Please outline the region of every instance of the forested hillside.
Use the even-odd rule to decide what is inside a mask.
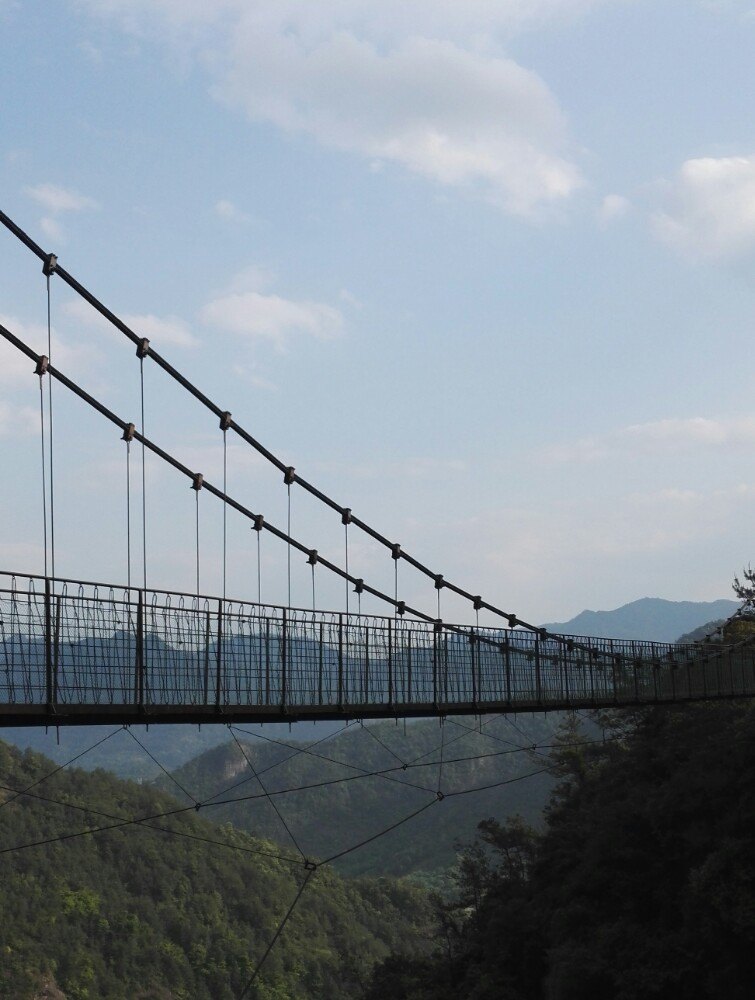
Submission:
[[[83,830],[118,824],[118,819],[172,813],[177,800],[154,788],[121,781],[104,772],[65,770],[30,788],[54,768],[44,757],[0,744],[0,997],[17,1000],[64,995],[69,1000],[224,1000],[238,998],[307,874],[297,853],[208,820],[211,809],[154,819],[167,833],[135,825],[79,837]],[[313,873],[298,905],[248,996],[260,1000],[326,1000],[358,996],[374,961],[395,947],[421,948],[428,915],[425,896],[419,889],[395,880],[342,880],[326,866]],[[15,796],[11,789],[30,789],[27,795]]]
[[[500,717],[447,719],[441,727],[437,720],[422,720],[406,726],[392,722],[351,725],[347,730],[314,745],[295,742],[288,745],[262,737],[250,738],[244,728],[229,730],[227,744],[214,748],[175,772],[175,777],[190,794],[202,799],[235,784],[241,794],[257,793],[257,798],[221,807],[216,814],[240,828],[285,844],[291,842],[284,820],[307,854],[326,857],[366,838],[434,799],[439,788],[446,798],[391,835],[335,862],[343,873],[401,875],[413,872],[436,873],[456,863],[455,840],[472,837],[479,817],[494,813],[501,816],[520,814],[537,825],[552,785],[552,777],[543,771],[560,717],[555,714],[509,720]],[[261,794],[262,788],[272,792],[304,786],[302,790],[275,799],[276,808]],[[162,778],[159,785],[181,796],[171,779]],[[480,788],[476,793],[457,796],[448,793]],[[598,727],[587,725],[591,739],[599,735]]]
[[[377,970],[369,1000],[528,1000],[750,1000],[755,977],[755,706],[745,702],[661,708],[612,718],[612,739],[601,745],[575,746],[575,733],[567,733],[556,759],[562,776],[547,810],[545,830],[539,833],[519,822],[482,821],[476,843],[466,850],[454,901],[437,902],[437,938],[434,958],[417,960],[398,953]]]

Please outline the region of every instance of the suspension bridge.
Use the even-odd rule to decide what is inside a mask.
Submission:
[[[627,706],[755,695],[755,634],[734,641],[726,628],[692,645],[590,638],[548,632],[464,589],[428,567],[281,461],[81,284],[1,211],[0,222],[41,261],[47,288],[48,350],[40,355],[14,331],[0,325],[0,336],[29,361],[29,373],[39,379],[44,556],[44,574],[9,570],[0,573],[0,725],[72,725],[150,722],[249,722],[427,716]],[[144,457],[148,451],[188,481],[198,498],[203,490],[219,498],[223,512],[223,593],[219,597],[200,592],[198,541],[196,592],[189,594],[148,588],[145,525],[141,581],[132,580],[130,497],[128,505],[128,568],[126,585],[65,579],[56,574],[55,549],[53,383],[73,394],[119,430],[126,447],[129,483],[132,443],[141,448],[142,498],[145,490]],[[141,425],[125,419],[51,363],[50,281],[63,280],[135,346],[140,369]],[[144,433],[144,361],[150,361],[215,417],[224,438],[223,485],[214,485]],[[268,531],[286,545],[289,588],[287,604],[273,605],[232,599],[225,594],[227,512],[245,518],[258,536]],[[288,520],[284,530],[228,493],[225,445],[229,431],[278,469],[288,493]],[[291,534],[290,499],[292,485],[312,496],[345,527],[344,565],[326,558]],[[305,557],[314,578],[315,566],[343,580],[347,597],[342,611],[307,610],[291,606],[291,553]],[[348,531],[359,530],[385,549],[396,570],[394,594],[385,593],[349,572]],[[398,598],[399,561],[429,579],[438,597],[438,615],[429,615]],[[440,593],[446,589],[468,603],[475,625],[446,622],[440,615]],[[356,614],[348,605],[348,593],[369,594],[385,606],[385,616]],[[479,626],[481,609],[500,620],[500,627]],[[747,618],[746,606],[735,617]]]

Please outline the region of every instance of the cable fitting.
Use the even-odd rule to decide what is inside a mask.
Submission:
[[[201,473],[195,473],[193,479],[192,483],[191,488],[198,492],[202,489],[204,478]]]
[[[134,440],[135,432],[135,427],[134,423],[128,423],[125,428],[122,436],[122,440],[128,443]]]
[[[443,626],[443,622],[441,618],[434,620],[433,627],[434,633],[438,633],[442,632]]]
[[[394,560],[398,560],[401,556],[401,547],[399,543],[394,543],[391,547],[391,555]]]
[[[305,858],[304,865],[304,869],[307,871],[313,872],[317,870],[318,864],[315,862]]]
[[[362,594],[364,590],[364,581],[361,577],[355,580],[354,594],[355,592],[358,596]]]
[[[346,526],[352,522],[352,512],[350,508],[343,508],[341,512],[341,523]]]
[[[406,611],[406,605],[405,601],[401,600],[396,602],[396,608],[398,615],[403,616]]]
[[[442,574],[436,574],[434,577],[434,585],[436,590],[440,591],[445,585],[444,580]]]
[[[284,476],[284,483],[287,485],[291,485],[295,480],[295,468],[292,466],[290,466],[285,469]]]
[[[473,596],[473,607],[475,611],[480,611],[483,607],[483,601],[480,595]]]
[[[57,257],[55,254],[49,253],[43,262],[43,273],[47,278],[53,275],[57,269]]]
[[[255,514],[254,517],[254,522],[252,528],[252,530],[259,532],[263,529],[264,521],[264,516],[261,514]]]
[[[436,794],[437,801],[441,802],[442,801],[444,800],[445,796],[443,792],[439,790],[438,790]]]
[[[229,411],[224,411],[221,415],[219,425],[221,430],[225,432],[230,428],[232,419],[231,413]]]
[[[512,614],[507,616],[508,620],[509,627],[512,629],[516,627],[518,621],[516,616]]]
[[[37,364],[35,370],[35,374],[41,377],[46,374],[47,374],[49,365],[49,358],[43,354],[38,357]]]
[[[141,359],[143,359],[148,356],[150,348],[150,341],[146,338],[141,338],[137,345],[136,352],[136,356]]]
[[[307,562],[313,566],[317,564],[318,560],[318,553],[316,549],[309,550]]]

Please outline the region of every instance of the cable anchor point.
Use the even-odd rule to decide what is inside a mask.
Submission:
[[[198,492],[202,489],[204,481],[203,474],[199,473],[195,473],[193,479],[191,486],[192,489]]]
[[[264,516],[261,514],[254,515],[252,529],[257,532],[261,532],[263,528],[264,522]]]
[[[35,370],[35,374],[41,377],[46,374],[47,374],[49,366],[49,358],[44,355],[40,355],[38,358]]]
[[[290,485],[295,482],[295,468],[292,466],[290,466],[285,469],[284,476],[284,482],[286,485]]]
[[[58,259],[56,255],[50,252],[45,258],[43,262],[43,274],[48,278],[56,272],[57,268]]]
[[[134,440],[136,429],[134,423],[129,423],[125,426],[121,440],[129,443]]]
[[[136,349],[136,356],[141,359],[143,359],[148,356],[150,349],[150,341],[146,338],[141,338],[138,343]]]
[[[352,522],[352,513],[351,508],[343,508],[341,512],[341,523],[346,526]]]
[[[232,421],[232,414],[228,411],[223,411],[220,417],[219,425],[221,430],[224,432],[230,428]]]

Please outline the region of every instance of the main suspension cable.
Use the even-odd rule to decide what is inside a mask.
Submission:
[[[145,338],[141,338],[76,279],[60,266],[56,264],[56,274],[135,345],[146,344],[144,356],[148,356],[173,379],[218,417],[222,417],[224,411],[151,347]],[[287,465],[232,419],[228,426],[283,474],[288,485],[296,483],[327,506],[342,515],[349,509],[344,507],[296,473],[293,467]],[[450,582],[444,580],[443,585],[474,605],[476,610],[483,608],[495,615],[507,619],[511,627],[518,625],[560,642],[567,642],[557,633],[549,633],[523,620],[516,615],[502,610]],[[367,523],[349,512],[351,521],[381,545],[392,550],[399,549],[399,553],[393,558],[402,558],[420,572],[432,579],[438,578],[437,574],[396,545]],[[48,256],[41,247],[4,213],[0,211],[0,222],[42,261]]]

